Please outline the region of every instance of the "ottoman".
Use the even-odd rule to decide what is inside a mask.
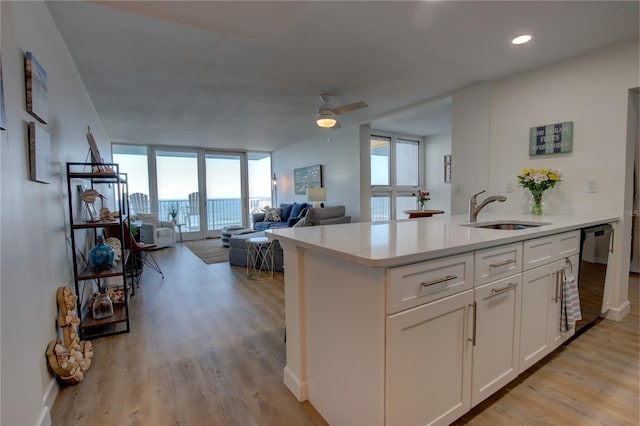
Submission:
[[[255,230],[251,233],[241,234],[234,233],[229,240],[229,264],[235,266],[247,266],[247,239],[257,237],[264,237],[265,233],[261,231],[257,232]],[[276,239],[273,243],[274,270],[278,272],[284,272],[283,257],[283,251],[278,241]]]
[[[223,246],[225,247],[229,247],[229,240],[232,234],[236,232],[243,231],[247,231],[254,232],[254,231],[239,225],[232,225],[230,226],[226,226],[222,228],[221,233],[221,241]]]

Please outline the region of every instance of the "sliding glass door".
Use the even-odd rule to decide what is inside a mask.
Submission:
[[[243,195],[243,175],[242,158],[244,154],[205,152],[206,191],[206,223],[207,237],[218,237],[223,227],[232,225],[243,226]]]
[[[158,213],[160,220],[167,221],[171,219],[169,212],[178,207],[177,223],[181,226],[184,241],[218,236],[222,228],[231,225],[251,227],[251,212],[259,211],[262,207],[273,204],[272,194],[271,159],[270,153],[213,151],[201,148],[192,148],[113,144],[112,149],[114,161],[121,164],[121,171],[129,174],[130,195],[137,191],[135,199],[144,199],[144,205],[132,207],[131,214],[146,213]]]
[[[171,206],[178,206],[178,223],[182,225],[183,238],[187,239],[202,238],[202,229],[201,222],[202,210],[200,202],[198,155],[197,151],[160,150],[155,150],[155,158],[157,198],[158,212],[161,220],[170,220],[169,211]]]

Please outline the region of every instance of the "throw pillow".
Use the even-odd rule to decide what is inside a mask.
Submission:
[[[291,210],[290,217],[299,217],[300,215],[301,210],[306,207],[306,203],[299,204],[294,202],[294,203]]]
[[[264,222],[280,222],[281,220],[282,209],[278,208],[266,208],[264,209],[265,215]]]
[[[157,228],[161,228],[161,225],[158,214],[138,214],[139,219],[144,223],[150,223],[154,224]]]
[[[288,220],[291,214],[291,212],[293,205],[291,204],[282,203],[281,202],[280,207],[282,209],[281,220],[282,221],[284,222]]]

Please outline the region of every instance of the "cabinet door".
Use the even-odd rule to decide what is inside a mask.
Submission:
[[[575,324],[570,324],[569,330],[565,332],[560,332],[561,320],[562,286],[563,275],[562,277],[562,271],[566,264],[566,261],[559,261],[552,264],[553,269],[552,274],[552,281],[549,288],[549,315],[547,327],[548,327],[547,333],[549,341],[550,351],[558,347],[569,338],[575,334]],[[577,279],[579,256],[576,255],[569,258],[574,276]]]
[[[521,373],[541,359],[550,352],[548,335],[549,301],[549,296],[554,294],[555,286],[555,263],[546,265],[523,272],[522,292],[520,350],[519,374]],[[550,286],[554,286],[553,290],[549,292]]]
[[[475,289],[476,317],[476,338],[473,350],[472,406],[474,406],[517,377],[519,358],[520,319],[521,299],[520,294],[523,275],[519,274],[514,276],[484,285]]]
[[[471,370],[470,335],[471,322],[469,316],[470,307],[473,302],[473,290],[469,290],[387,317],[386,368],[386,425],[428,425],[449,424],[470,409]]]

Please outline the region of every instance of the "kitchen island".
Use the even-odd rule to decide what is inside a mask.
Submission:
[[[519,230],[499,230],[467,227],[466,216],[448,216],[396,221],[278,229],[266,235],[279,240],[285,255],[285,307],[287,338],[287,360],[283,381],[300,401],[309,400],[330,424],[448,424],[539,360],[572,335],[572,330],[559,333],[558,277],[566,264],[577,265],[579,250],[579,229],[605,223],[616,223],[619,218],[604,216],[576,216],[482,215],[480,222],[507,220],[546,223],[540,226]],[[610,294],[612,284],[608,282],[606,292]]]

